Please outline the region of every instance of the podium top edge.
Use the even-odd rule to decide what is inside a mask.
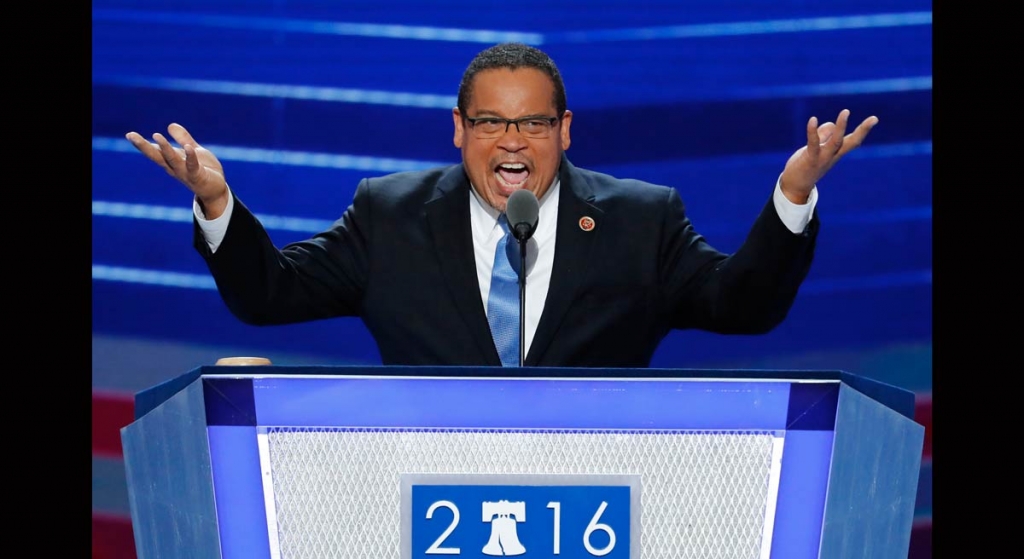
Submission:
[[[138,392],[135,396],[135,420],[141,417],[201,377],[207,375],[245,377],[377,377],[489,379],[580,380],[657,380],[760,381],[794,382],[837,381],[846,384],[913,420],[915,394],[911,391],[841,370],[746,369],[648,368],[574,368],[540,367],[513,368],[469,366],[377,366],[353,365],[337,366],[305,365],[293,366],[271,365],[247,366],[204,365],[164,382]]]
[[[856,375],[840,370],[758,369],[661,368],[530,367],[470,366],[346,365],[276,365],[242,366],[203,365],[185,374],[197,373],[201,375],[212,374],[264,375],[308,375],[433,377],[451,377],[464,378],[474,376],[492,378],[498,377],[515,378],[663,378],[669,379],[692,378],[775,379],[812,380],[841,380]]]

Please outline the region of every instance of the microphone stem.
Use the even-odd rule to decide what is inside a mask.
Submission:
[[[519,270],[520,304],[519,321],[520,339],[519,348],[520,352],[519,363],[520,367],[523,367],[525,362],[525,344],[526,304],[525,306],[526,292],[525,288],[526,282],[526,250],[527,244],[526,240],[520,240],[520,263]]]

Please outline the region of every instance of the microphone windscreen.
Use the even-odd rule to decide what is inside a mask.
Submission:
[[[506,215],[509,226],[515,237],[520,240],[528,239],[532,234],[538,222],[539,214],[539,201],[533,193],[524,189],[514,191],[509,197],[506,206]]]

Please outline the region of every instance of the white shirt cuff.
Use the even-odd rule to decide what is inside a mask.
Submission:
[[[212,252],[216,252],[225,235],[233,208],[234,200],[233,193],[229,192],[229,197],[224,212],[217,219],[207,220],[196,197],[194,197],[193,204],[193,211],[205,239]]]
[[[775,208],[780,218],[787,228],[795,234],[799,234],[803,232],[813,216],[813,212],[818,199],[818,192],[816,186],[812,188],[808,200],[805,204],[796,204],[792,202],[785,196],[781,190],[781,174],[775,188],[773,198]]]

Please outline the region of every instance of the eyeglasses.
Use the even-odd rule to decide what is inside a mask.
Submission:
[[[549,137],[553,128],[560,117],[528,116],[517,119],[508,119],[493,117],[485,117],[475,118],[465,117],[470,124],[474,136],[479,139],[490,139],[499,137],[507,133],[509,126],[514,124],[518,132],[525,137],[533,139],[540,139]]]

